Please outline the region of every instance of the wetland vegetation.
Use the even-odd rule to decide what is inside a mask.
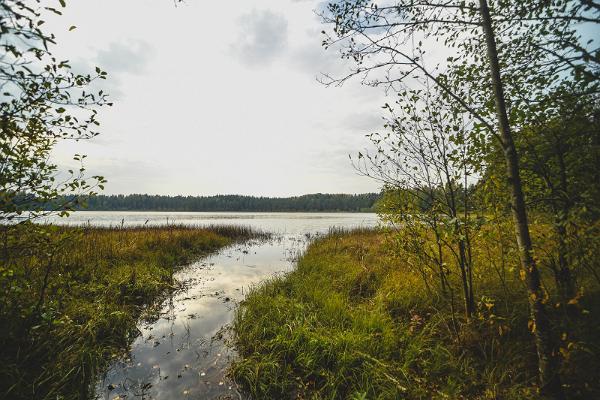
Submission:
[[[526,287],[520,276],[515,244],[507,220],[491,221],[472,237],[473,281],[476,288],[476,303],[472,316],[467,320],[459,291],[460,274],[449,274],[447,285],[455,291],[444,295],[427,260],[407,247],[415,232],[381,229],[337,231],[312,242],[292,273],[271,279],[255,288],[242,303],[234,320],[235,342],[241,358],[233,364],[232,373],[236,381],[255,398],[382,399],[535,399],[539,397],[536,382],[536,351],[531,339]],[[557,348],[564,357],[560,372],[571,399],[595,399],[600,393],[597,379],[600,325],[594,315],[600,311],[600,284],[590,273],[582,275],[579,281],[586,293],[568,306],[563,304],[550,269],[544,269],[543,278],[559,342]],[[540,246],[535,252],[541,263],[548,263],[556,245],[545,224],[533,224],[533,232]],[[436,247],[432,235],[422,245]]]
[[[289,240],[300,246],[314,239],[294,270],[259,283],[236,310],[233,340],[240,354],[231,367],[231,376],[251,398],[372,399],[587,399],[600,397],[600,258],[600,48],[597,43],[600,24],[600,3],[596,0],[503,1],[343,0],[320,2],[316,11],[323,26],[321,44],[345,60],[337,75],[321,74],[318,81],[325,86],[340,86],[353,79],[387,93],[377,127],[366,133],[367,146],[350,159],[355,172],[380,184],[381,194],[296,196],[288,199],[244,196],[205,196],[99,195],[107,182],[103,175],[88,176],[85,155],[75,154],[72,160],[56,159],[61,142],[68,150],[99,135],[99,110],[114,103],[100,84],[109,77],[101,67],[80,71],[95,59],[70,61],[56,54],[58,37],[49,29],[67,6],[67,0],[0,0],[0,342],[0,397],[20,399],[92,399],[98,378],[112,361],[121,358],[140,335],[138,321],[155,318],[164,298],[179,287],[173,272],[180,266],[233,243],[264,235],[249,228],[165,226],[66,227],[39,223],[47,217],[64,217],[89,205],[97,209],[124,210],[191,209],[285,211],[369,211],[374,205],[384,224],[380,229],[332,230],[326,237],[312,236],[309,228]],[[172,162],[140,169],[149,186],[168,194],[178,187],[160,174],[167,164],[177,164],[179,182],[189,168],[207,175],[201,182],[248,179],[250,166],[259,165],[259,188],[279,192],[272,182],[287,183],[288,171],[317,169],[333,183],[332,166],[343,148],[334,137],[315,140],[302,129],[329,129],[330,105],[347,104],[340,98],[323,104],[296,94],[305,84],[288,85],[277,73],[252,75],[267,77],[251,90],[232,86],[215,95],[191,89],[200,76],[220,87],[266,66],[284,54],[312,54],[306,51],[286,51],[288,22],[268,10],[240,16],[239,42],[228,45],[251,63],[238,74],[211,76],[200,69],[212,62],[182,60],[177,67],[194,65],[194,74],[172,74],[183,80],[171,85],[219,107],[200,107],[164,91],[144,97],[139,142],[156,151],[176,133],[179,118],[162,111],[164,105],[193,106],[189,129],[207,117],[205,140],[221,134],[220,128],[245,135],[229,141],[235,149],[190,142],[188,131]],[[288,248],[262,247],[269,260],[257,274],[244,261],[249,249],[237,250],[236,275],[220,281],[231,289],[262,277],[289,262]],[[156,363],[158,381],[176,388],[164,397],[203,396],[203,372],[185,363],[195,379],[167,382]],[[307,162],[302,167],[262,163],[266,142],[304,154],[278,154],[277,161]],[[232,314],[214,312],[222,303],[218,293],[201,305],[192,295],[185,298],[225,325]],[[122,52],[116,43],[118,70],[138,75],[138,52]],[[220,151],[217,162],[199,168],[197,152],[184,154],[184,148]],[[272,118],[270,139],[254,142],[247,132],[258,134]],[[258,105],[261,115],[236,109],[236,96],[244,106]],[[129,23],[146,22],[142,8],[126,18]],[[304,174],[297,187],[324,187]],[[269,85],[286,90],[266,98],[262,90]],[[219,33],[203,44],[214,44],[227,31],[219,26]],[[347,132],[350,128],[340,116],[336,129]],[[114,132],[129,131],[128,124],[111,126]],[[286,137],[288,128],[306,143]],[[304,108],[318,109],[318,114],[301,114]],[[355,107],[346,111],[352,115],[367,112]],[[195,390],[176,386],[186,380]],[[224,12],[218,23],[228,22],[230,16]],[[182,190],[208,192],[204,186]],[[135,147],[119,149],[131,156]],[[301,27],[312,37],[316,29]],[[299,121],[310,123],[294,131]],[[145,134],[156,128],[152,141]],[[114,395],[112,382],[105,388]],[[193,55],[219,53],[207,50]]]
[[[180,283],[172,279],[176,269],[232,243],[265,236],[248,228],[231,226],[214,226],[203,228],[176,226],[120,228],[12,225],[3,227],[3,254],[0,281],[0,325],[4,328],[0,340],[1,374],[0,391],[3,397],[15,399],[70,398],[93,397],[95,381],[111,361],[127,352],[130,344],[139,334],[137,323],[140,318],[152,319],[159,300],[178,288]]]

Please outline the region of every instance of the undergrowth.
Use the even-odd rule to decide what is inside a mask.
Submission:
[[[420,274],[414,264],[420,261],[398,249],[395,243],[401,232],[362,231],[353,232],[335,231],[311,244],[293,272],[270,280],[256,287],[238,309],[234,322],[235,340],[240,356],[231,369],[232,377],[255,399],[519,399],[536,398],[536,356],[531,333],[528,329],[528,310],[524,285],[519,277],[516,257],[506,257],[506,264],[497,275],[490,266],[490,257],[497,261],[498,240],[486,237],[484,230],[478,238],[473,255],[479,268],[475,277],[478,301],[476,316],[467,322],[463,316],[460,295],[442,297],[432,289],[436,284]],[[582,399],[599,398],[599,325],[594,314],[600,311],[596,284],[579,306],[579,316],[570,321],[568,337],[562,336],[564,380],[569,397]],[[567,329],[557,323],[557,329]]]
[[[245,240],[259,235],[246,227],[220,226],[200,228],[182,226],[115,228],[41,226],[30,224],[26,226],[3,226],[4,240],[3,262],[0,266],[0,327],[0,397],[14,399],[89,398],[96,378],[111,359],[119,356],[138,335],[136,324],[139,318],[152,313],[154,304],[179,285],[172,277],[176,268],[238,240]]]

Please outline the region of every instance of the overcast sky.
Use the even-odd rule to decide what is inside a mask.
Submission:
[[[103,175],[109,180],[105,193],[136,193],[197,195],[236,194],[283,196],[320,192],[355,193],[379,190],[377,182],[355,174],[347,155],[359,151],[368,144],[363,135],[380,128],[384,92],[352,83],[340,88],[327,88],[315,81],[320,72],[341,73],[345,67],[334,52],[325,51],[321,45],[323,27],[314,12],[318,2],[309,0],[238,0],[208,3],[200,0],[189,0],[175,7],[172,0],[70,0],[63,16],[51,19],[47,27],[58,36],[57,55],[70,60],[76,70],[91,71],[97,64],[110,74],[105,85],[115,105],[100,112],[101,136],[90,142],[58,145],[55,154],[56,163],[66,166],[74,153],[88,154],[88,172]],[[68,31],[73,24],[77,29]]]

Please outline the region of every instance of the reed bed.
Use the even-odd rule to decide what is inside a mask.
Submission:
[[[475,318],[466,322],[459,298],[451,299],[440,297],[432,288],[437,282],[421,275],[422,260],[398,248],[396,242],[404,232],[372,229],[346,230],[333,228],[328,236],[314,239],[292,273],[276,277],[254,288],[237,310],[234,322],[235,343],[240,355],[231,370],[232,376],[255,399],[520,399],[536,399],[536,355],[531,333],[528,328],[528,308],[524,283],[519,278],[517,258],[513,248],[501,249],[497,236],[488,235],[485,229],[474,240],[475,277],[478,303]],[[582,274],[579,281],[587,290],[578,307],[579,315],[571,319],[568,326],[556,324],[558,338],[563,331],[561,351],[565,350],[562,373],[570,399],[600,398],[600,343],[598,339],[600,324],[594,315],[600,311],[600,291],[597,283]],[[490,263],[500,260],[500,250],[508,253],[501,274],[496,273]],[[546,272],[543,277],[550,293],[549,304],[554,300],[551,276]],[[541,246],[553,246],[540,238],[546,227],[537,225],[535,229]],[[539,262],[543,263],[543,250],[539,249]],[[557,309],[553,316],[559,318],[562,309]],[[506,230],[507,240],[511,241],[510,230]]]
[[[30,224],[26,226],[3,226],[4,250],[0,274],[0,325],[3,329],[0,337],[0,397],[13,399],[90,398],[95,380],[113,358],[119,357],[139,334],[136,325],[140,318],[151,317],[157,303],[179,285],[172,276],[178,268],[232,243],[252,239],[267,238],[267,234],[241,226],[218,226],[196,227],[180,225],[154,226],[73,227]]]

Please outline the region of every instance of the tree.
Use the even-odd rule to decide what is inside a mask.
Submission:
[[[474,133],[494,138],[503,150],[508,185],[511,190],[511,206],[522,269],[526,275],[532,323],[538,355],[539,379],[542,393],[550,397],[562,398],[560,379],[557,374],[557,359],[554,355],[553,342],[537,266],[532,256],[532,247],[526,206],[520,174],[519,157],[515,143],[513,130],[521,124],[547,117],[554,113],[553,101],[544,95],[565,80],[576,83],[581,96],[593,95],[598,89],[597,79],[599,52],[583,42],[575,23],[599,23],[600,6],[592,1],[552,1],[541,4],[531,1],[515,3],[502,1],[494,2],[490,10],[487,1],[471,2],[458,1],[436,2],[425,0],[407,0],[379,6],[376,1],[358,0],[329,3],[328,11],[321,14],[325,23],[334,25],[333,35],[325,37],[324,46],[341,48],[342,57],[353,60],[357,67],[348,74],[340,78],[325,76],[323,80],[325,84],[340,84],[357,75],[367,85],[384,86],[389,90],[405,90],[407,86],[432,82],[441,90],[447,101],[457,104],[476,121]],[[451,52],[445,61],[433,58],[433,68],[425,60],[428,46],[438,53]],[[501,41],[494,32],[502,32]]]
[[[94,93],[90,86],[94,80],[106,78],[106,73],[97,67],[94,74],[81,75],[72,72],[68,61],[55,59],[51,50],[56,37],[42,30],[43,24],[42,13],[47,12],[61,14],[60,9],[44,7],[41,0],[26,2],[8,0],[0,3],[0,47],[2,51],[0,58],[0,131],[0,221],[5,222],[15,220],[24,222],[45,214],[49,210],[65,213],[75,205],[70,202],[59,202],[67,194],[90,194],[97,187],[101,188],[105,180],[99,175],[86,180],[84,176],[84,167],[61,176],[56,165],[49,161],[51,150],[59,140],[83,140],[91,138],[99,134],[92,129],[98,125],[95,107],[108,104],[107,95],[101,91]],[[74,160],[81,162],[85,156],[76,155]],[[65,7],[65,1],[60,1],[61,6]]]
[[[97,68],[94,74],[81,75],[72,72],[68,61],[56,59],[51,52],[56,38],[42,29],[44,13],[62,14],[59,9],[47,6],[40,0],[26,2],[9,0],[0,2],[0,148],[0,228],[2,232],[2,256],[0,264],[0,287],[8,293],[14,293],[28,287],[36,287],[36,297],[20,303],[0,306],[4,319],[14,324],[15,330],[7,329],[18,337],[30,337],[32,327],[52,314],[45,314],[48,283],[56,268],[56,256],[70,237],[54,233],[47,227],[30,222],[52,211],[64,215],[78,203],[80,197],[65,197],[72,194],[83,195],[93,194],[96,188],[102,188],[104,180],[100,175],[86,179],[82,162],[85,156],[75,154],[74,159],[81,164],[78,169],[62,173],[50,159],[53,148],[61,140],[85,140],[97,136],[93,128],[98,125],[96,107],[109,104],[107,97],[102,91],[95,94],[91,86],[96,79],[105,79],[106,73]],[[39,275],[43,277],[39,282],[30,280],[30,266],[24,261],[29,255],[41,259]],[[60,0],[60,6],[64,8],[65,2]]]
[[[524,189],[530,208],[548,217],[553,226],[557,244],[555,256],[549,264],[565,304],[576,297],[576,267],[583,261],[581,256],[575,256],[582,247],[581,227],[598,220],[599,212],[596,199],[600,196],[600,177],[598,173],[600,166],[600,134],[597,102],[584,101],[568,87],[563,87],[558,93],[552,92],[549,96],[562,99],[556,117],[523,127],[518,133],[516,143],[520,153]],[[497,174],[499,167],[499,148],[488,155],[487,168],[488,174]],[[587,265],[588,272],[593,272]]]
[[[442,293],[453,295],[452,283],[448,278],[452,272],[450,260],[446,260],[445,251],[451,254],[458,271],[462,288],[465,314],[467,319],[471,318],[475,310],[473,278],[473,267],[470,241],[472,224],[469,186],[475,171],[475,147],[466,133],[472,124],[469,118],[444,103],[439,93],[435,93],[434,89],[426,90],[413,89],[398,93],[398,98],[393,107],[388,104],[383,108],[388,109],[391,115],[385,126],[388,131],[368,135],[376,151],[360,153],[354,167],[364,175],[381,181],[392,196],[382,210],[387,220],[397,224],[403,231],[409,231],[405,242],[413,253],[423,256],[424,265],[435,265]],[[426,245],[433,234],[435,246],[431,249]],[[429,275],[420,271],[427,281]]]

